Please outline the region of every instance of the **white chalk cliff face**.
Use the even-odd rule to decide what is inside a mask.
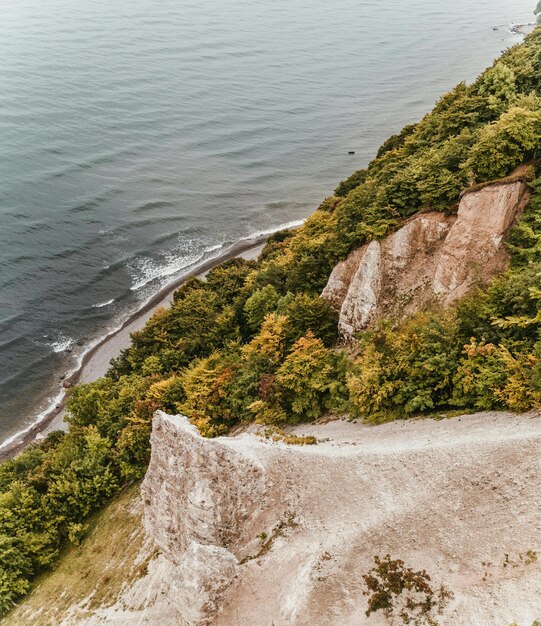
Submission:
[[[504,245],[504,239],[516,217],[525,207],[530,197],[527,184],[518,179],[510,182],[491,185],[465,193],[461,200],[457,215],[448,216],[435,212],[419,214],[411,218],[397,231],[382,241],[374,241],[352,252],[345,261],[335,267],[322,294],[340,311],[339,326],[341,335],[347,339],[366,327],[376,318],[382,316],[401,317],[410,314],[431,300],[438,300],[445,306],[449,306],[468,293],[474,285],[483,283],[506,269],[508,258]]]
[[[239,564],[257,553],[259,545],[257,537],[272,525],[267,508],[268,501],[280,503],[283,491],[280,479],[274,483],[265,479],[264,467],[241,438],[204,439],[186,417],[171,417],[160,412],[154,417],[151,441],[153,453],[142,488],[142,495],[145,506],[144,525],[167,559],[176,566],[174,601],[187,624],[206,624],[219,608],[222,596],[238,575]]]
[[[162,615],[154,608],[154,623],[223,626],[377,626],[389,623],[379,614],[367,617],[362,575],[369,571],[375,555],[391,554],[417,569],[426,569],[436,586],[443,582],[455,595],[438,622],[441,626],[489,626],[512,623],[531,624],[541,610],[541,564],[523,556],[530,550],[539,551],[540,524],[537,505],[541,496],[541,421],[537,416],[488,413],[441,421],[419,420],[396,422],[372,428],[345,421],[299,427],[296,431],[321,438],[316,446],[294,446],[266,441],[253,434],[211,440],[202,438],[185,417],[156,413],[153,425],[151,462],[142,487],[146,530],[170,564],[166,597],[169,608]],[[109,623],[143,623],[140,615],[132,620],[124,599],[108,612]],[[146,585],[154,578],[152,562]]]

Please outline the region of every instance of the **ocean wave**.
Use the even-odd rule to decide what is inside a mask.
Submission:
[[[113,298],[109,300],[101,303],[99,303],[92,305],[92,308],[103,308],[110,305],[114,303],[115,299],[116,298]]]
[[[211,245],[205,248],[205,253],[209,253],[214,252],[223,248],[225,244],[224,243],[220,243],[220,244]]]
[[[522,39],[536,26],[535,22],[521,23],[515,23],[511,22],[508,27],[508,33]]]
[[[141,267],[147,266],[146,279],[141,278],[139,289],[158,278],[163,278],[181,272],[182,270],[195,269],[198,263],[213,260],[214,258],[218,261],[226,251],[239,243],[262,237],[286,229],[300,226],[305,220],[295,220],[267,229],[254,231],[249,235],[239,239],[235,243],[229,242],[207,245],[202,252],[183,257],[179,267],[179,256],[171,255],[170,265],[165,267],[155,263],[143,263]],[[0,450],[7,447],[11,444],[24,436],[48,417],[64,400],[67,392],[62,388],[59,392],[47,398],[44,409],[39,411],[28,425],[0,443]],[[109,337],[115,335],[134,314],[133,310],[125,313],[117,322],[116,326],[108,328],[105,334],[88,343],[82,350],[75,355],[75,365],[65,375],[69,378],[80,371],[87,355]],[[45,342],[33,340],[37,345],[47,345],[53,348],[55,353],[61,353],[71,348],[74,344],[74,340],[61,334],[52,342]],[[152,294],[147,300],[139,304],[139,308],[144,307],[156,294]],[[221,252],[214,255],[210,253],[219,251]],[[102,303],[103,307],[108,303]]]
[[[50,416],[52,412],[57,410],[59,406],[63,403],[66,397],[66,391],[62,386],[57,393],[49,395],[43,403],[44,408],[38,409],[38,413],[34,414],[32,421],[29,424],[6,439],[0,442],[0,450],[9,446],[14,442],[23,437],[29,432]],[[105,335],[99,337],[88,343],[75,357],[75,363],[71,369],[65,373],[67,380],[81,370],[84,361],[87,355],[106,339],[117,332],[122,328],[123,322],[113,328],[108,329]],[[62,342],[59,340],[49,344],[34,340],[30,340],[37,345],[45,345],[61,347]],[[73,339],[70,344],[73,345]],[[53,350],[57,352],[60,350]]]
[[[132,265],[132,270],[136,275],[134,282],[130,288],[130,291],[139,291],[150,283],[157,280],[166,278],[178,273],[191,267],[204,258],[204,251],[190,255],[176,254],[172,253],[165,256],[165,262],[161,263],[157,260],[147,258],[145,259],[136,259]]]
[[[65,352],[71,349],[74,343],[74,341],[72,338],[61,335],[59,339],[49,344],[55,353],[60,353]]]
[[[115,241],[126,241],[127,239],[126,235],[112,228],[101,228],[97,233],[99,238],[108,238]]]
[[[53,332],[54,337],[52,338],[48,335],[44,335],[38,339],[31,337],[27,339],[33,344],[40,347],[51,348],[53,352],[59,354],[71,350],[75,343],[74,339],[65,335],[60,332]]]
[[[0,444],[0,450],[10,446],[13,443],[24,436],[43,421],[51,412],[51,410],[62,402],[65,396],[65,392],[62,388],[55,396],[50,396],[47,400],[47,408],[40,412],[30,424],[4,440]]]
[[[136,207],[131,211],[134,213],[141,213],[157,209],[174,207],[176,205],[172,202],[168,201],[150,201]]]
[[[274,233],[293,228],[297,228],[303,224],[305,220],[300,218],[299,220],[295,220],[273,227],[267,229],[261,230],[256,231],[240,239],[240,241],[246,241],[252,239],[274,234]]]
[[[178,253],[174,251],[164,255],[163,259],[135,258],[130,265],[130,267],[134,282],[130,288],[131,291],[139,291],[151,283],[160,279],[165,279],[169,277],[194,268],[199,262],[220,258],[221,254],[211,254],[219,251],[225,253],[228,247],[231,248],[241,243],[267,236],[282,230],[299,227],[303,224],[304,219],[295,220],[265,229],[255,230],[235,241],[210,244],[201,250],[197,248],[198,241],[194,239],[182,243],[183,251]],[[188,253],[185,248],[194,250]]]
[[[167,224],[172,222],[178,224],[186,220],[183,216],[176,214],[170,214],[172,215],[167,215],[143,217],[137,219],[133,218],[127,223],[123,224],[119,229],[119,232],[123,233],[149,226],[153,226],[157,224]]]

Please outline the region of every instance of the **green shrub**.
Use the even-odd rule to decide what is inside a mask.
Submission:
[[[350,191],[351,191],[360,185],[365,182],[368,174],[368,170],[362,169],[357,171],[350,176],[339,184],[335,191],[335,195],[339,197],[344,197],[348,195]]]
[[[223,305],[223,298],[209,289],[203,284],[194,281],[178,291],[170,309],[157,310],[143,329],[131,334],[132,344],[118,359],[113,361],[110,375],[117,378],[123,374],[140,371],[150,356],[153,369],[165,372],[178,370],[187,365],[193,358],[208,355],[214,350],[222,347],[228,341],[236,339],[239,332],[235,322],[235,315],[233,309]]]
[[[360,339],[361,349],[347,375],[347,380],[352,410],[354,414],[374,420],[396,416],[406,417],[447,405],[451,396],[453,375],[457,368],[460,350],[455,337],[455,323],[452,316],[444,317],[421,313],[395,328],[383,323],[374,331],[366,332]]]
[[[277,309],[279,313],[288,317],[288,323],[287,340],[290,345],[309,332],[322,341],[326,347],[334,346],[338,336],[338,314],[328,301],[320,297],[303,293],[283,298],[279,303]]]
[[[266,315],[276,310],[280,297],[275,288],[270,284],[253,292],[244,305],[244,313],[249,327],[254,333],[260,328]]]
[[[532,191],[532,197],[530,202],[516,224],[511,231],[507,245],[511,253],[512,263],[514,267],[522,267],[528,265],[532,265],[541,259],[541,178],[538,178],[529,184]],[[541,273],[541,266],[539,270]]]
[[[539,137],[541,136],[541,99],[531,96],[517,100],[517,104],[505,111],[495,123],[486,126],[479,132],[479,139],[472,149],[469,157],[465,165],[466,171],[472,171],[478,181],[482,181],[500,178],[507,175],[520,164],[535,157],[539,153],[540,147]]]
[[[484,73],[481,79],[478,93],[488,99],[488,108],[492,111],[498,114],[502,113],[516,98],[517,94],[516,83],[516,77],[514,71],[500,61]]]
[[[523,411],[541,406],[541,387],[539,386],[541,370],[540,360],[535,355],[519,353],[514,355],[505,347],[483,342],[478,342],[472,339],[471,343],[465,346],[466,356],[462,361],[454,377],[453,404],[483,410],[507,408],[514,411]]]
[[[232,388],[239,369],[236,360],[222,353],[215,352],[211,356],[197,360],[182,374],[182,383],[186,399],[178,405],[178,410],[188,416],[199,429],[202,435],[211,437],[226,433],[231,425],[235,424],[238,420],[232,400]]]
[[[247,278],[253,271],[257,265],[255,261],[250,261],[240,258],[233,258],[218,266],[210,270],[206,277],[206,288],[218,296],[223,306],[231,305],[240,293],[244,286]]]

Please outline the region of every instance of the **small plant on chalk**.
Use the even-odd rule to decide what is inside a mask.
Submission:
[[[381,610],[391,620],[392,624],[402,624],[418,626],[437,626],[435,615],[442,613],[453,595],[443,584],[436,591],[431,584],[431,579],[425,570],[415,572],[412,568],[407,568],[402,560],[392,560],[389,554],[382,558],[374,556],[375,566],[363,577],[366,588],[364,595],[369,596],[366,616]]]

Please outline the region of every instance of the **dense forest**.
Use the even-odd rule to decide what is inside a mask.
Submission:
[[[541,406],[541,181],[538,159],[541,155],[541,28],[537,28],[523,43],[508,50],[470,86],[462,83],[439,100],[431,113],[386,141],[370,164],[341,183],[300,229],[273,234],[258,261],[233,259],[212,270],[205,281],[190,278],[176,293],[171,308],[157,311],[144,329],[134,334],[132,346],[113,361],[106,378],[72,389],[68,402],[68,433],[56,432],[0,467],[0,612],[6,612],[30,587],[34,575],[53,566],[65,542],[79,542],[85,535],[87,517],[128,484],[143,477],[148,461],[152,414],[158,409],[187,415],[206,437],[222,435],[244,420],[275,426],[316,419],[323,414],[345,414],[375,422],[427,414],[484,409],[525,410]],[[473,185],[506,177],[520,164],[529,164],[532,201],[509,235],[510,270],[448,311],[427,309],[404,321],[382,320],[347,345],[341,345],[337,333],[337,313],[320,295],[334,265],[361,244],[387,235],[418,210],[456,211],[460,192]]]

